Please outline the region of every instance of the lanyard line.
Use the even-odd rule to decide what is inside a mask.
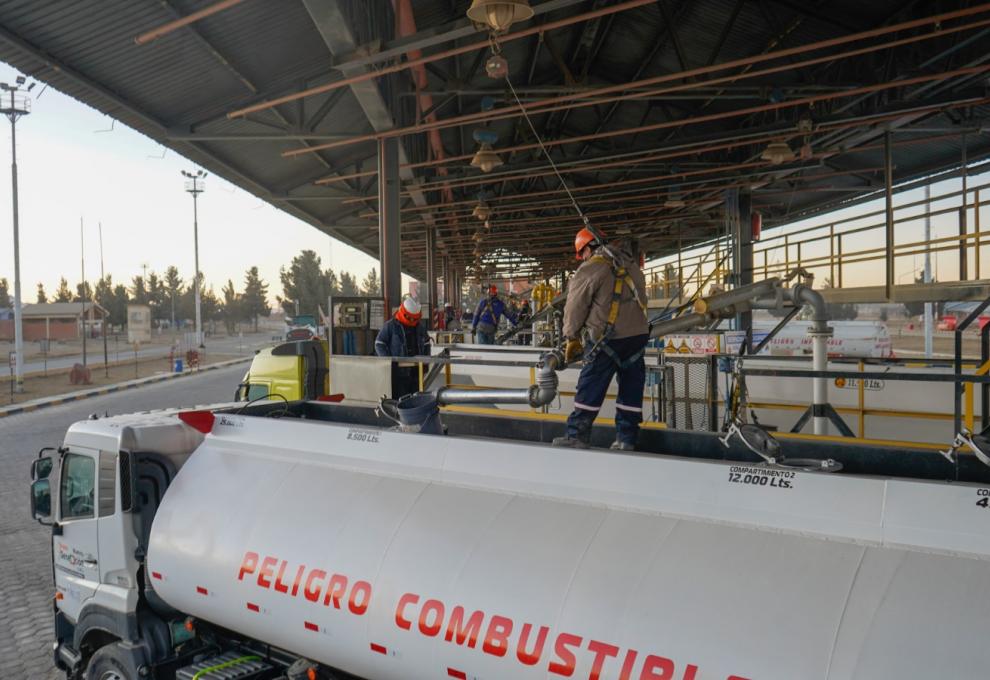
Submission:
[[[590,222],[581,209],[566,182],[562,176],[538,132],[529,116],[527,111],[517,94],[508,74],[506,74],[505,79],[527,123],[545,156],[571,201],[574,208],[585,225],[590,228]]]

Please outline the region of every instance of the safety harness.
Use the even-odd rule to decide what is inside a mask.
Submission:
[[[487,298],[485,301],[485,305],[484,309],[477,319],[479,319],[479,323],[483,322],[483,318],[486,311],[490,316],[492,320],[492,324],[497,328],[498,326],[498,319],[492,307],[491,298]]]
[[[619,314],[624,288],[628,286],[645,319],[647,315],[647,305],[640,295],[631,276],[627,272],[624,266],[617,264],[614,257],[607,247],[602,247],[609,257],[598,254],[592,256],[588,262],[604,262],[611,268],[614,278],[613,291],[607,320],[601,336],[592,346],[587,355],[587,361],[593,361],[601,350],[622,370],[635,364],[644,354],[644,348],[623,361],[612,348],[608,346],[607,342],[614,333],[614,326]]]

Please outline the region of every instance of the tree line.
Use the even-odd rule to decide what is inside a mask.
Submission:
[[[329,296],[353,296],[376,297],[381,295],[380,279],[376,269],[372,268],[360,283],[350,272],[342,271],[339,276],[330,268],[323,269],[321,258],[312,250],[302,250],[299,255],[295,256],[289,266],[280,268],[280,281],[282,285],[282,295],[276,297],[286,316],[295,316],[297,307],[300,314],[311,314],[318,317],[319,310],[329,313],[326,307]]]
[[[61,277],[54,294],[49,294],[42,283],[37,284],[36,303],[95,301],[108,312],[108,323],[114,326],[126,326],[128,304],[148,304],[154,326],[176,325],[195,316],[194,288],[192,280],[183,280],[176,266],[169,266],[163,275],[152,271],[132,278],[129,284],[115,282],[110,274],[97,280],[94,287],[90,282],[77,283],[73,290],[65,277]],[[326,304],[329,296],[360,296],[375,297],[381,294],[379,275],[374,267],[360,283],[351,272],[341,271],[339,275],[330,268],[324,268],[318,255],[313,250],[303,250],[288,265],[281,268],[279,274],[283,293],[275,297],[287,316],[295,316],[297,303],[300,314],[311,314],[318,317],[321,309],[327,313]],[[242,287],[238,290],[231,278],[224,284],[219,295],[210,287],[200,284],[201,314],[204,322],[223,323],[230,334],[241,323],[250,323],[257,330],[259,317],[269,317],[272,311],[268,303],[269,284],[262,279],[257,266],[246,269]],[[0,308],[12,307],[7,278],[0,278]]]

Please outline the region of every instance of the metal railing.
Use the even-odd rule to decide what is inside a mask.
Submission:
[[[861,214],[793,230],[778,228],[779,233],[765,235],[755,244],[752,273],[754,280],[779,276],[799,267],[826,275],[833,287],[845,287],[847,268],[852,265],[886,261],[886,247],[873,245],[885,241],[886,211],[882,208]],[[948,192],[896,206],[894,224],[895,230],[929,219],[944,217],[954,218],[955,234],[923,240],[895,241],[892,245],[895,260],[919,255],[958,252],[958,277],[954,279],[940,276],[940,281],[981,279],[983,265],[981,247],[990,245],[990,239],[983,232],[981,192],[990,187],[988,183]],[[688,299],[716,269],[714,281],[721,283],[728,274],[728,267],[717,272],[722,256],[732,245],[724,237],[660,259],[645,270],[651,298],[667,299],[676,296],[680,288],[680,298]],[[931,205],[951,200],[954,205],[932,209]],[[882,267],[876,280],[866,285],[883,285]],[[945,231],[946,225],[932,227]]]

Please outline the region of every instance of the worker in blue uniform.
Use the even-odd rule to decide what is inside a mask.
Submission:
[[[504,303],[498,296],[498,288],[494,285],[490,285],[488,292],[488,296],[480,300],[472,320],[472,332],[476,335],[478,344],[494,344],[496,331],[501,317],[504,316],[515,326],[517,322],[516,314],[509,308]]]
[[[430,341],[425,325],[422,321],[422,309],[420,303],[408,296],[399,307],[393,317],[386,322],[378,333],[375,343],[375,352],[377,356],[399,358],[431,355]],[[393,362],[393,396],[399,396],[419,391],[418,367],[398,366]]]

